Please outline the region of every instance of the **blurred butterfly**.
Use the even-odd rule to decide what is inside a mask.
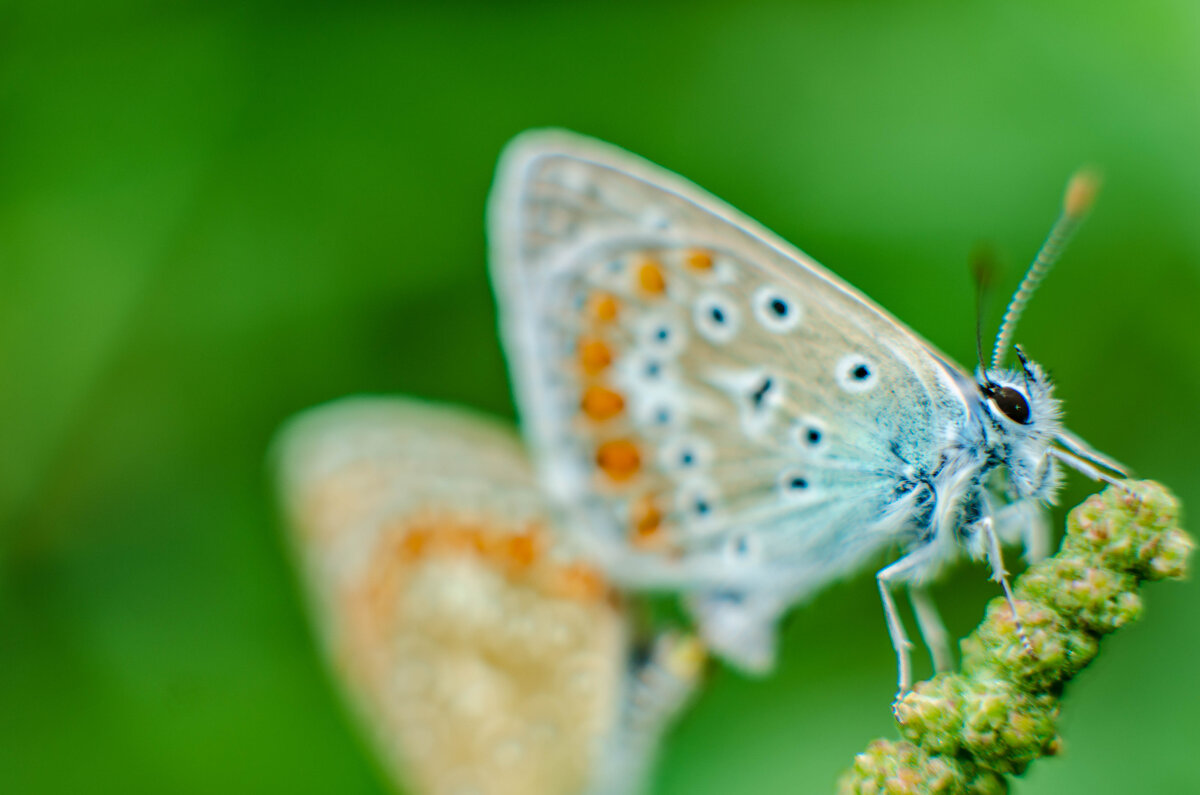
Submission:
[[[686,702],[701,672],[704,650],[693,637],[667,631],[641,642],[633,632],[627,604],[602,574],[573,552],[553,523],[519,439],[511,428],[472,412],[400,398],[350,398],[310,410],[288,424],[278,443],[280,488],[297,556],[326,653],[395,781],[404,790],[433,794],[550,795],[629,792],[639,786],[664,728]]]
[[[947,635],[923,586],[963,551],[990,561],[995,578],[1007,586],[999,543],[1023,540],[1030,550],[1045,548],[1041,506],[1053,500],[1060,483],[1059,461],[1093,477],[1109,479],[1122,469],[1060,426],[1060,409],[1045,372],[1019,352],[1019,368],[1004,368],[1016,318],[1090,204],[1096,180],[1082,174],[1068,187],[1063,213],[1010,305],[989,366],[970,374],[862,294],[798,250],[689,182],[615,147],[562,131],[533,131],[520,136],[503,153],[489,207],[492,273],[522,424],[543,488],[588,557],[621,587],[682,591],[709,647],[734,665],[758,673],[774,665],[777,620],[786,609],[897,546],[904,554],[876,574],[904,693],[912,683],[907,639],[891,590],[908,585],[919,625],[939,668],[950,663]]]

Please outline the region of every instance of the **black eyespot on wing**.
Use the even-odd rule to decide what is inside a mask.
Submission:
[[[755,292],[751,300],[754,314],[767,331],[774,333],[783,333],[793,330],[801,322],[802,307],[793,296],[770,285],[764,285]]]
[[[806,473],[798,470],[787,470],[781,473],[778,482],[778,487],[782,496],[790,502],[803,501],[812,484]]]
[[[861,394],[872,390],[878,383],[882,373],[876,369],[876,363],[859,353],[852,352],[842,357],[835,365],[834,374],[838,385],[844,390],[852,394]]]
[[[1022,393],[1014,388],[1006,386],[1000,387],[993,387],[988,391],[987,395],[994,405],[1008,418],[1014,422],[1024,425],[1030,424],[1031,412],[1028,401]]]
[[[685,347],[687,332],[677,318],[664,316],[659,313],[653,313],[639,320],[637,335],[638,347],[645,353],[657,357],[674,357]]]
[[[816,450],[824,447],[827,440],[824,424],[816,419],[808,418],[802,418],[796,427],[794,440],[802,448],[808,450]]]
[[[751,401],[755,409],[761,408],[768,395],[773,385],[773,379],[769,376],[765,376],[759,386],[751,393]]]
[[[737,305],[727,297],[719,293],[709,292],[698,297],[693,306],[693,325],[702,338],[711,343],[724,344],[734,339],[739,329],[739,311]]]

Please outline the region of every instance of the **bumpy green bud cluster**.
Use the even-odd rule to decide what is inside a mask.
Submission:
[[[872,742],[864,753],[857,754],[853,766],[843,779],[843,790],[864,795],[1002,795],[1008,792],[1008,786],[1003,777],[980,769],[968,761],[963,761],[946,755],[932,754],[909,742],[896,742],[880,739]],[[845,790],[846,779],[855,779],[855,789]]]
[[[940,795],[991,795],[1008,792],[1006,776],[1020,774],[1038,757],[1056,754],[1061,745],[1056,728],[1064,685],[1097,655],[1100,637],[1140,617],[1144,605],[1136,589],[1142,581],[1183,578],[1194,542],[1177,524],[1179,508],[1176,498],[1154,481],[1140,481],[1109,488],[1076,507],[1068,517],[1066,537],[1058,554],[1031,567],[1015,583],[1018,614],[1030,647],[1026,648],[1008,604],[1002,599],[993,600],[981,625],[962,642],[963,662],[961,673],[940,674],[919,684],[894,707],[904,742],[876,740],[839,780],[840,795],[906,795],[913,792]]]

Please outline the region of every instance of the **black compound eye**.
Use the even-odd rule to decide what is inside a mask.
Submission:
[[[1024,425],[1029,424],[1031,412],[1027,399],[1021,392],[1011,387],[1003,386],[990,390],[988,396],[996,407],[1007,417],[1014,422]]]

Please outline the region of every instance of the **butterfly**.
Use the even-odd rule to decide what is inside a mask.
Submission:
[[[510,426],[468,410],[405,398],[355,397],[311,409],[287,424],[277,443],[280,494],[315,623],[333,668],[393,779],[405,792],[506,795],[627,792],[639,788],[665,728],[686,704],[699,679],[706,654],[694,636],[670,630],[639,638],[628,603],[599,570],[570,549],[568,536],[556,528],[523,446]]]
[[[521,422],[542,490],[581,551],[622,588],[681,592],[707,646],[728,662],[749,672],[767,672],[774,665],[778,619],[789,608],[896,547],[903,554],[876,574],[890,638],[897,654],[900,693],[911,687],[910,644],[892,592],[907,585],[923,636],[939,669],[950,661],[947,636],[925,586],[962,553],[986,560],[1009,592],[999,544],[1021,540],[1033,552],[1045,547],[1042,506],[1054,501],[1064,464],[1100,480],[1122,475],[1122,467],[1065,429],[1047,372],[1018,350],[1019,367],[1005,367],[1016,319],[1092,201],[1096,181],[1083,174],[1068,187],[1062,214],[1009,307],[990,364],[971,373],[813,259],[695,185],[619,148],[563,130],[525,132],[501,156],[488,210],[491,270]]]

